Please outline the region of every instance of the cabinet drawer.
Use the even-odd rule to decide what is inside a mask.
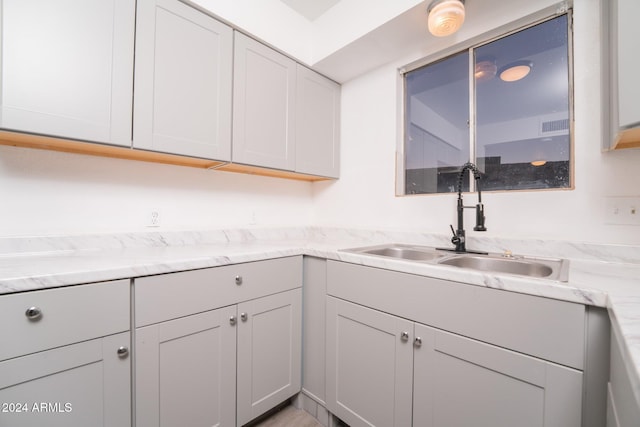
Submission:
[[[302,286],[302,258],[297,256],[206,269],[196,270],[139,278],[135,280],[135,326],[139,327],[201,312],[296,288]]]
[[[130,318],[130,305],[129,300],[130,280],[115,281],[6,295],[0,298],[0,323],[3,327],[0,350],[0,361],[11,358],[52,348],[109,335],[129,330]],[[33,308],[41,314],[30,317],[28,311]]]
[[[334,296],[448,331],[578,369],[584,369],[585,326],[586,313],[584,305],[420,276],[329,260],[327,270],[327,293]]]

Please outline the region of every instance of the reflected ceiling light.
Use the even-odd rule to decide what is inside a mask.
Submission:
[[[463,24],[465,17],[464,0],[433,0],[428,8],[428,29],[431,34],[438,37],[448,36],[456,32]]]
[[[497,73],[497,67],[494,60],[485,59],[480,61],[476,63],[474,73],[475,78],[477,82],[482,82],[490,80],[494,78]]]
[[[530,164],[536,167],[545,165],[547,161],[542,159],[538,160],[535,160],[530,162]]]
[[[533,67],[533,63],[530,61],[523,60],[511,63],[502,68],[500,72],[500,79],[506,82],[512,82],[517,81],[527,76]]]

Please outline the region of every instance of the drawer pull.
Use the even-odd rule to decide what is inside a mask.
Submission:
[[[237,321],[237,320],[236,316],[231,315],[229,319],[230,325],[236,325]]]
[[[421,347],[422,345],[422,341],[421,337],[416,337],[414,341],[414,346],[417,347]]]
[[[235,277],[235,281],[236,285],[242,285],[243,281],[243,280],[242,276],[238,275]]]
[[[248,314],[243,312],[244,313],[241,313],[240,317],[243,322],[246,322],[248,319]]]
[[[129,350],[127,347],[123,346],[122,346],[117,349],[117,353],[118,357],[123,359],[127,357],[129,354]]]
[[[41,319],[42,317],[42,310],[38,307],[29,307],[25,312],[25,314],[28,319],[32,321],[37,321]]]
[[[401,331],[400,337],[402,341],[408,341],[409,339],[409,332],[403,331],[402,333]]]

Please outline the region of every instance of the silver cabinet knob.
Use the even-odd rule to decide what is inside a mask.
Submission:
[[[231,317],[230,315],[229,321],[231,325],[235,325],[237,323],[237,319],[236,316],[232,315]]]
[[[248,318],[248,314],[243,312],[243,313],[240,314],[240,317],[243,322],[246,322]]]
[[[42,310],[38,307],[29,307],[25,312],[25,314],[28,319],[32,321],[37,321],[41,319],[42,315]]]
[[[243,280],[242,276],[238,275],[235,277],[235,281],[236,285],[242,285],[243,281]]]
[[[123,359],[127,357],[129,354],[129,350],[128,348],[124,346],[120,346],[117,350],[117,354],[119,358]]]
[[[414,346],[417,347],[421,347],[422,343],[422,341],[421,337],[416,337],[414,340]]]
[[[401,340],[404,341],[408,341],[409,337],[409,332],[403,331],[400,336]]]

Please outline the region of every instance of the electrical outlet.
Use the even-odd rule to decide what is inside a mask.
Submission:
[[[160,213],[158,210],[154,210],[149,213],[148,222],[148,227],[159,227],[160,225]]]
[[[615,225],[640,225],[640,198],[636,197],[606,197],[604,205],[606,210],[605,215],[605,223]]]

